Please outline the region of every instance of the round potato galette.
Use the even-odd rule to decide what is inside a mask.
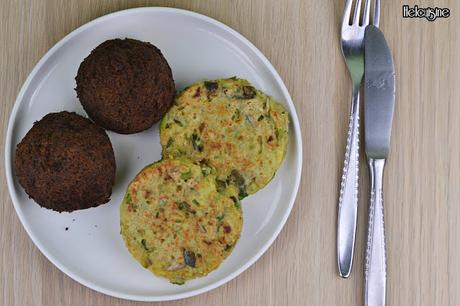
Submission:
[[[217,186],[219,191],[224,191],[228,194],[237,194],[240,199],[256,192],[262,188],[270,181],[281,164],[287,149],[288,139],[288,114],[284,107],[269,96],[253,87],[248,81],[234,78],[211,81],[204,81],[193,84],[182,91],[176,98],[172,107],[162,120],[160,126],[160,139],[163,150],[163,158],[174,158],[185,156],[195,162],[208,165],[215,169]]]
[[[120,209],[121,225],[121,234],[130,253],[141,265],[157,275],[164,277],[177,284],[182,284],[187,280],[206,275],[217,268],[230,253],[240,236],[242,225],[242,212],[239,200],[235,197],[231,198],[216,191],[215,176],[205,169],[186,159],[170,160],[166,159],[155,163],[144,168],[129,185],[124,199]]]

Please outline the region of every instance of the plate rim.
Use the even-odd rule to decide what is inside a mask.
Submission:
[[[264,255],[279,235],[290,215],[298,193],[301,179],[303,154],[301,131],[296,109],[291,97],[283,81],[277,71],[263,53],[241,34],[225,24],[211,17],[192,11],[170,7],[140,7],[121,10],[97,17],[73,30],[62,38],[41,57],[27,77],[18,94],[9,117],[5,142],[5,170],[9,194],[17,215],[24,229],[34,244],[50,262],[69,277],[84,286],[96,291],[110,296],[127,300],[149,302],[178,300],[198,295],[210,291],[227,283],[245,271]],[[48,59],[68,41],[88,28],[108,19],[128,14],[134,14],[141,11],[166,12],[190,16],[207,22],[228,32],[251,50],[263,64],[274,78],[288,104],[295,111],[290,114],[294,128],[295,138],[297,149],[297,159],[295,183],[293,191],[290,195],[288,206],[280,222],[269,239],[264,244],[261,249],[240,267],[221,279],[215,282],[200,288],[181,293],[149,296],[123,293],[103,287],[92,281],[80,276],[69,269],[50,253],[46,249],[46,247],[40,244],[26,221],[22,211],[19,207],[19,201],[15,194],[14,187],[14,180],[12,170],[12,135],[13,125],[16,120],[19,107],[23,100],[25,92],[38,71]]]

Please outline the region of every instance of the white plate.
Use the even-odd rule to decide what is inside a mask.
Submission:
[[[234,30],[208,17],[192,12],[169,8],[139,8],[114,13],[97,19],[75,30],[50,49],[34,68],[19,93],[9,121],[5,152],[6,172],[9,191],[19,218],[33,242],[50,261],[69,276],[84,285],[100,292],[117,297],[134,300],[153,301],[178,299],[202,293],[222,285],[240,274],[252,264],[267,250],[279,233],[287,219],[293,205],[300,181],[302,157],[301,135],[297,115],[292,101],[286,88],[275,69],[256,47]],[[39,207],[36,203],[29,199],[14,177],[12,163],[16,146],[34,123],[48,113],[66,110],[86,115],[76,97],[74,78],[80,63],[95,47],[107,39],[128,37],[150,42],[160,48],[171,66],[178,90],[198,80],[236,76],[250,80],[256,87],[271,95],[285,105],[290,113],[290,141],[286,158],[272,182],[261,191],[243,201],[243,211],[244,223],[241,237],[233,252],[219,268],[205,277],[188,282],[182,286],[174,285],[143,268],[130,256],[119,234],[119,204],[128,183],[138,171],[146,165],[161,158],[158,125],[144,132],[132,135],[124,135],[108,132],[114,148],[117,166],[117,176],[110,202],[99,207],[70,213],[59,213]]]

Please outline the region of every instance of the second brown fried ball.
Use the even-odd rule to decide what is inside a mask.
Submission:
[[[107,40],[95,48],[87,58],[80,65],[76,78],[76,89],[77,95],[83,107],[93,121],[105,128],[119,133],[126,134],[136,133],[148,129],[160,119],[173,103],[175,92],[175,86],[170,67],[159,49],[149,43],[127,38]]]
[[[116,167],[113,149],[109,138],[104,130],[89,120],[75,113],[63,111],[58,113],[50,113],[37,122],[33,126],[17,146],[15,157],[15,174],[28,195],[36,201],[40,206],[60,212],[67,212],[99,206],[109,201],[115,179]]]

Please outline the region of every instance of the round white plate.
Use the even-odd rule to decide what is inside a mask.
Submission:
[[[19,93],[11,115],[8,127],[5,152],[6,172],[9,191],[19,218],[33,242],[50,261],[69,276],[84,285],[100,292],[117,297],[134,300],[153,301],[178,299],[202,293],[222,285],[240,274],[252,264],[267,250],[279,233],[287,219],[293,205],[300,181],[302,157],[301,135],[297,116],[293,103],[285,86],[275,69],[256,47],[235,31],[211,18],[195,13],[178,9],[153,7],[125,10],[101,17],[75,30],[50,49],[34,68]],[[119,206],[127,184],[144,166],[161,158],[158,124],[144,132],[132,135],[124,135],[108,132],[114,148],[117,166],[117,176],[110,202],[99,207],[70,213],[59,213],[40,207],[27,196],[15,178],[12,163],[16,146],[35,122],[48,113],[66,110],[86,115],[76,97],[74,80],[80,63],[96,46],[108,39],[127,37],[148,41],[160,48],[170,65],[178,90],[198,80],[236,76],[250,80],[256,87],[271,95],[287,107],[290,114],[290,141],[286,157],[275,178],[262,190],[242,202],[244,223],[241,237],[233,252],[219,268],[205,277],[190,281],[181,286],[171,284],[166,280],[155,276],[141,266],[130,256],[119,234]]]

